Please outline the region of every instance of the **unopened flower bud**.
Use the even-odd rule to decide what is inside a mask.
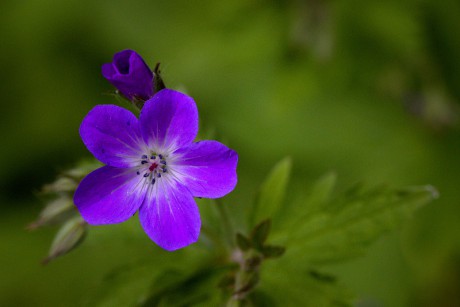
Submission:
[[[46,205],[44,209],[40,213],[38,220],[32,223],[28,227],[28,229],[35,229],[39,227],[61,221],[70,215],[73,211],[74,206],[71,198],[64,196],[55,199]]]
[[[78,245],[83,240],[86,233],[87,224],[83,220],[79,215],[64,224],[57,234],[53,242],[48,255],[43,261],[44,265],[45,264],[58,257],[67,253]]]
[[[139,54],[132,50],[123,50],[123,51],[116,53],[113,58],[113,62],[102,65],[102,74],[123,96],[132,101],[140,100],[141,101],[145,101],[152,97],[154,93],[153,84],[154,75],[150,69]]]
[[[64,177],[59,177],[57,180],[50,184],[44,185],[42,189],[43,194],[44,193],[55,193],[68,192],[72,192],[76,189],[77,185],[77,182],[70,178]]]

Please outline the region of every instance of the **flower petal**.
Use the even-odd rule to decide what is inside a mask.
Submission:
[[[159,92],[151,99],[146,102],[142,110],[140,117],[140,127],[142,135],[146,143],[157,150],[164,151],[173,150],[191,144],[196,136],[198,129],[198,113],[196,105],[192,98],[179,92],[167,89],[164,89]]]
[[[237,175],[236,170],[238,159],[237,153],[224,145],[216,141],[209,141],[208,140],[194,143],[188,147],[180,150],[176,152],[179,156],[171,167],[178,178],[190,191],[194,197],[217,198],[224,196],[233,190],[237,182]]]
[[[105,166],[92,172],[83,179],[77,189],[74,196],[74,202],[85,221],[93,225],[97,225],[119,223],[129,219],[138,209],[142,203],[145,197],[145,190],[147,182],[136,175],[136,170],[116,168],[108,166]]]
[[[158,245],[164,249],[170,251],[179,249],[196,242],[199,236],[201,225],[201,221],[198,208],[190,192],[180,183],[169,180],[167,181],[160,180],[152,187],[152,191],[148,193],[142,206],[139,211],[140,222],[147,235]]]
[[[93,108],[84,119],[80,127],[80,134],[84,143],[90,152],[100,161],[108,165],[118,167],[127,167],[136,165],[141,157],[142,153],[142,146],[144,146],[140,133],[138,120],[130,111],[114,105],[100,105]]]

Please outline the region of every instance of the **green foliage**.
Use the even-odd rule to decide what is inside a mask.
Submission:
[[[320,265],[346,260],[363,254],[368,246],[383,234],[399,226],[409,219],[417,209],[437,197],[437,191],[431,186],[414,187],[394,189],[383,186],[369,188],[359,184],[341,193],[334,193],[336,178],[335,173],[329,173],[317,180],[300,200],[292,205],[279,197],[279,202],[285,204],[284,210],[290,210],[283,218],[283,227],[271,234],[269,220],[263,221],[256,225],[248,238],[238,233],[237,237],[238,247],[247,252],[252,247],[262,252],[265,259],[283,256],[278,260],[261,265],[260,286],[245,299],[257,305],[258,300],[274,306],[292,305],[313,306],[351,306],[353,296],[345,287],[337,282],[334,276],[320,272],[316,267]],[[273,174],[281,168],[278,163],[264,182],[263,187],[273,178]],[[269,235],[276,242],[281,242],[282,246],[264,245]],[[268,189],[261,188],[264,193],[269,193]],[[268,198],[262,194],[260,198]]]
[[[414,211],[437,196],[436,190],[430,186],[393,189],[383,186],[368,188],[363,185],[357,185],[335,196],[336,174],[329,173],[317,180],[295,204],[285,198],[292,166],[291,158],[285,158],[274,166],[261,186],[250,216],[256,224],[247,236],[233,230],[233,222],[228,214],[226,205],[221,201],[199,201],[203,207],[203,238],[200,243],[207,248],[208,253],[196,253],[196,249],[188,248],[177,254],[160,254],[145,263],[136,263],[114,271],[106,277],[103,288],[97,294],[92,304],[99,306],[168,306],[221,305],[256,306],[267,303],[275,306],[285,304],[315,306],[348,306],[351,302],[349,292],[331,275],[320,272],[316,266],[348,259],[363,254],[367,246],[386,232],[400,225],[413,215]],[[78,216],[67,221],[57,234],[46,262],[70,251],[81,242],[86,233],[87,225]],[[72,191],[61,179],[69,179],[74,189],[80,177],[96,166],[77,168],[67,172],[52,185],[48,185],[48,193],[68,193]],[[272,228],[272,219],[284,210],[281,229]],[[42,216],[55,215],[68,210],[68,205],[61,210],[52,210],[54,205],[43,211]],[[293,287],[293,283],[301,286]],[[266,242],[273,241],[276,245]]]
[[[215,229],[219,226],[215,221],[208,231],[217,231],[217,236],[232,235],[237,247],[229,251],[224,245],[213,245],[204,253],[193,247],[187,248],[177,254],[154,255],[145,263],[138,263],[113,272],[105,280],[103,290],[98,292],[94,305],[101,306],[215,306],[315,306],[352,306],[353,294],[331,274],[323,272],[322,265],[345,260],[363,254],[368,246],[382,235],[407,221],[417,209],[437,196],[435,189],[430,186],[396,189],[380,186],[369,188],[359,184],[341,193],[333,193],[337,175],[330,172],[315,182],[301,199],[301,203],[283,199],[289,178],[290,160],[284,159],[274,167],[262,185],[258,199],[268,202],[272,214],[276,214],[277,210],[290,210],[284,216],[282,229],[271,228],[271,219],[264,219],[254,226],[248,235],[233,231],[226,223],[221,223],[220,228],[229,228],[225,231]],[[282,177],[284,184],[282,189],[276,189],[275,201],[269,197],[274,179]],[[218,209],[221,218],[228,218],[226,211]],[[212,204],[225,209],[225,203]],[[205,216],[213,217],[209,212]],[[208,241],[203,244],[208,247]]]
[[[201,124],[214,127],[240,154],[238,187],[227,200],[233,218],[250,206],[248,202],[261,176],[277,158],[289,153],[295,162],[296,169],[290,181],[294,186],[305,180],[311,181],[326,169],[335,169],[340,176],[339,190],[358,180],[388,182],[397,187],[410,183],[430,182],[442,191],[443,196],[435,205],[423,209],[405,230],[403,237],[396,235],[381,241],[365,258],[329,269],[340,272],[344,265],[350,273],[343,273],[349,286],[383,306],[436,305],[440,300],[427,301],[424,297],[441,298],[445,303],[459,291],[452,291],[455,268],[447,259],[457,259],[459,252],[460,214],[459,163],[460,139],[458,103],[460,96],[460,37],[460,4],[458,0],[434,1],[228,1],[224,2],[158,1],[107,2],[97,1],[22,1],[4,0],[2,4],[1,34],[5,44],[0,48],[2,75],[2,143],[0,175],[3,211],[0,223],[0,236],[5,251],[1,259],[5,278],[0,283],[0,306],[80,306],[80,299],[99,283],[101,274],[112,265],[120,265],[145,248],[154,260],[158,251],[150,246],[136,219],[132,221],[136,243],[124,224],[91,229],[87,241],[76,251],[44,268],[36,265],[48,248],[56,231],[48,228],[33,233],[23,232],[23,226],[35,218],[38,209],[25,196],[49,180],[52,172],[89,154],[78,136],[78,128],[84,115],[97,103],[113,103],[112,88],[100,75],[100,65],[110,60],[115,51],[131,47],[140,52],[151,66],[161,60],[167,85],[176,88],[186,86],[199,105]],[[314,288],[294,277],[300,270],[286,270],[282,265],[271,286],[265,287],[266,271],[286,258],[295,265],[303,264],[302,258],[290,258],[291,246],[287,246],[286,255],[263,266],[260,288],[253,296],[263,306],[271,306],[277,293],[282,300],[292,294],[315,296]],[[283,202],[269,238],[270,244],[284,243],[290,234],[280,225],[289,226],[295,215],[327,205],[302,198],[301,202]],[[200,206],[203,225],[199,246],[213,251],[221,237],[213,221],[214,207],[207,203]],[[245,234],[247,219],[239,216],[232,220],[237,230]],[[290,195],[297,199],[301,192],[290,187]],[[103,235],[105,240],[91,244],[97,235]],[[134,252],[126,247],[127,242],[137,247]],[[374,275],[382,278],[369,278],[367,267]],[[412,296],[420,304],[407,303]],[[408,265],[414,274],[407,279]],[[164,266],[162,258],[156,266]]]
[[[329,201],[331,197],[336,183],[337,177],[336,173],[328,173],[320,178],[316,181],[308,192],[305,200],[304,207],[307,212],[314,212],[319,210]]]
[[[286,227],[289,234],[287,240],[290,247],[287,251],[295,257],[300,257],[304,263],[321,264],[338,261],[362,254],[367,246],[378,238],[384,233],[395,228],[403,223],[421,206],[427,203],[436,197],[437,193],[431,186],[413,187],[402,189],[393,189],[383,186],[372,188],[365,188],[360,185],[347,190],[344,194],[324,203],[313,212],[307,212],[303,215],[299,212],[300,217]],[[310,204],[306,203],[305,208]]]
[[[220,278],[227,268],[223,265],[217,264],[206,255],[191,247],[188,252],[171,253],[163,252],[154,253],[145,258],[127,264],[113,270],[106,275],[101,285],[89,302],[91,306],[177,306],[191,306],[211,303],[221,299],[217,286]]]
[[[342,306],[352,306],[353,296],[349,290],[343,285],[336,281],[333,277],[314,271],[298,268],[293,261],[288,259],[286,254],[286,258],[281,258],[279,262],[267,262],[266,266],[262,272],[260,286],[255,293],[257,298],[257,291],[263,293],[265,298],[269,298],[270,302],[270,306],[306,306],[311,307]],[[254,306],[267,306],[262,304],[258,304]]]
[[[288,157],[280,161],[274,166],[261,186],[254,205],[254,209],[251,215],[250,225],[252,225],[263,219],[271,218],[276,212],[282,204],[283,199],[286,191],[292,166],[292,160]]]
[[[95,296],[90,299],[91,305],[101,307],[134,306],[138,305],[147,297],[150,286],[157,273],[154,265],[149,260],[148,262],[131,264],[115,269],[105,276]]]

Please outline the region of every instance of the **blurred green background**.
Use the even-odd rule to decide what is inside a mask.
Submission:
[[[57,172],[90,155],[79,138],[78,127],[84,115],[96,104],[113,103],[112,88],[101,76],[99,68],[121,49],[133,49],[140,53],[152,68],[157,61],[162,62],[163,76],[168,87],[185,89],[197,101],[203,130],[215,130],[226,143],[239,152],[239,184],[229,200],[242,208],[273,164],[288,154],[294,161],[292,187],[306,187],[323,173],[333,170],[339,175],[339,189],[360,181],[390,184],[394,186],[432,184],[440,191],[440,198],[420,211],[401,231],[386,236],[373,245],[366,257],[326,268],[357,293],[359,306],[460,306],[460,131],[458,123],[460,92],[460,2],[453,0],[433,1],[429,0],[349,1],[252,1],[97,1],[3,0],[0,5],[0,92],[2,96],[0,171],[2,213],[0,217],[0,306],[80,306],[90,293],[96,292],[101,279],[112,267],[123,265],[127,260],[159,252],[146,236],[115,238],[100,228],[92,230],[86,242],[74,252],[46,266],[39,265],[46,254],[56,229],[51,228],[29,233],[24,227],[38,216],[42,203],[35,194],[43,184],[52,181]],[[138,232],[139,224],[135,219],[127,225],[110,226],[114,233]]]

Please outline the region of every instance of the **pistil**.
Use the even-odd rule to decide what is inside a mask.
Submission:
[[[151,184],[155,184],[156,180],[155,178],[160,178],[162,177],[161,173],[167,173],[167,164],[166,160],[164,156],[160,154],[153,153],[149,155],[142,155],[139,167],[136,172],[139,176],[142,172],[144,178],[149,178]]]

